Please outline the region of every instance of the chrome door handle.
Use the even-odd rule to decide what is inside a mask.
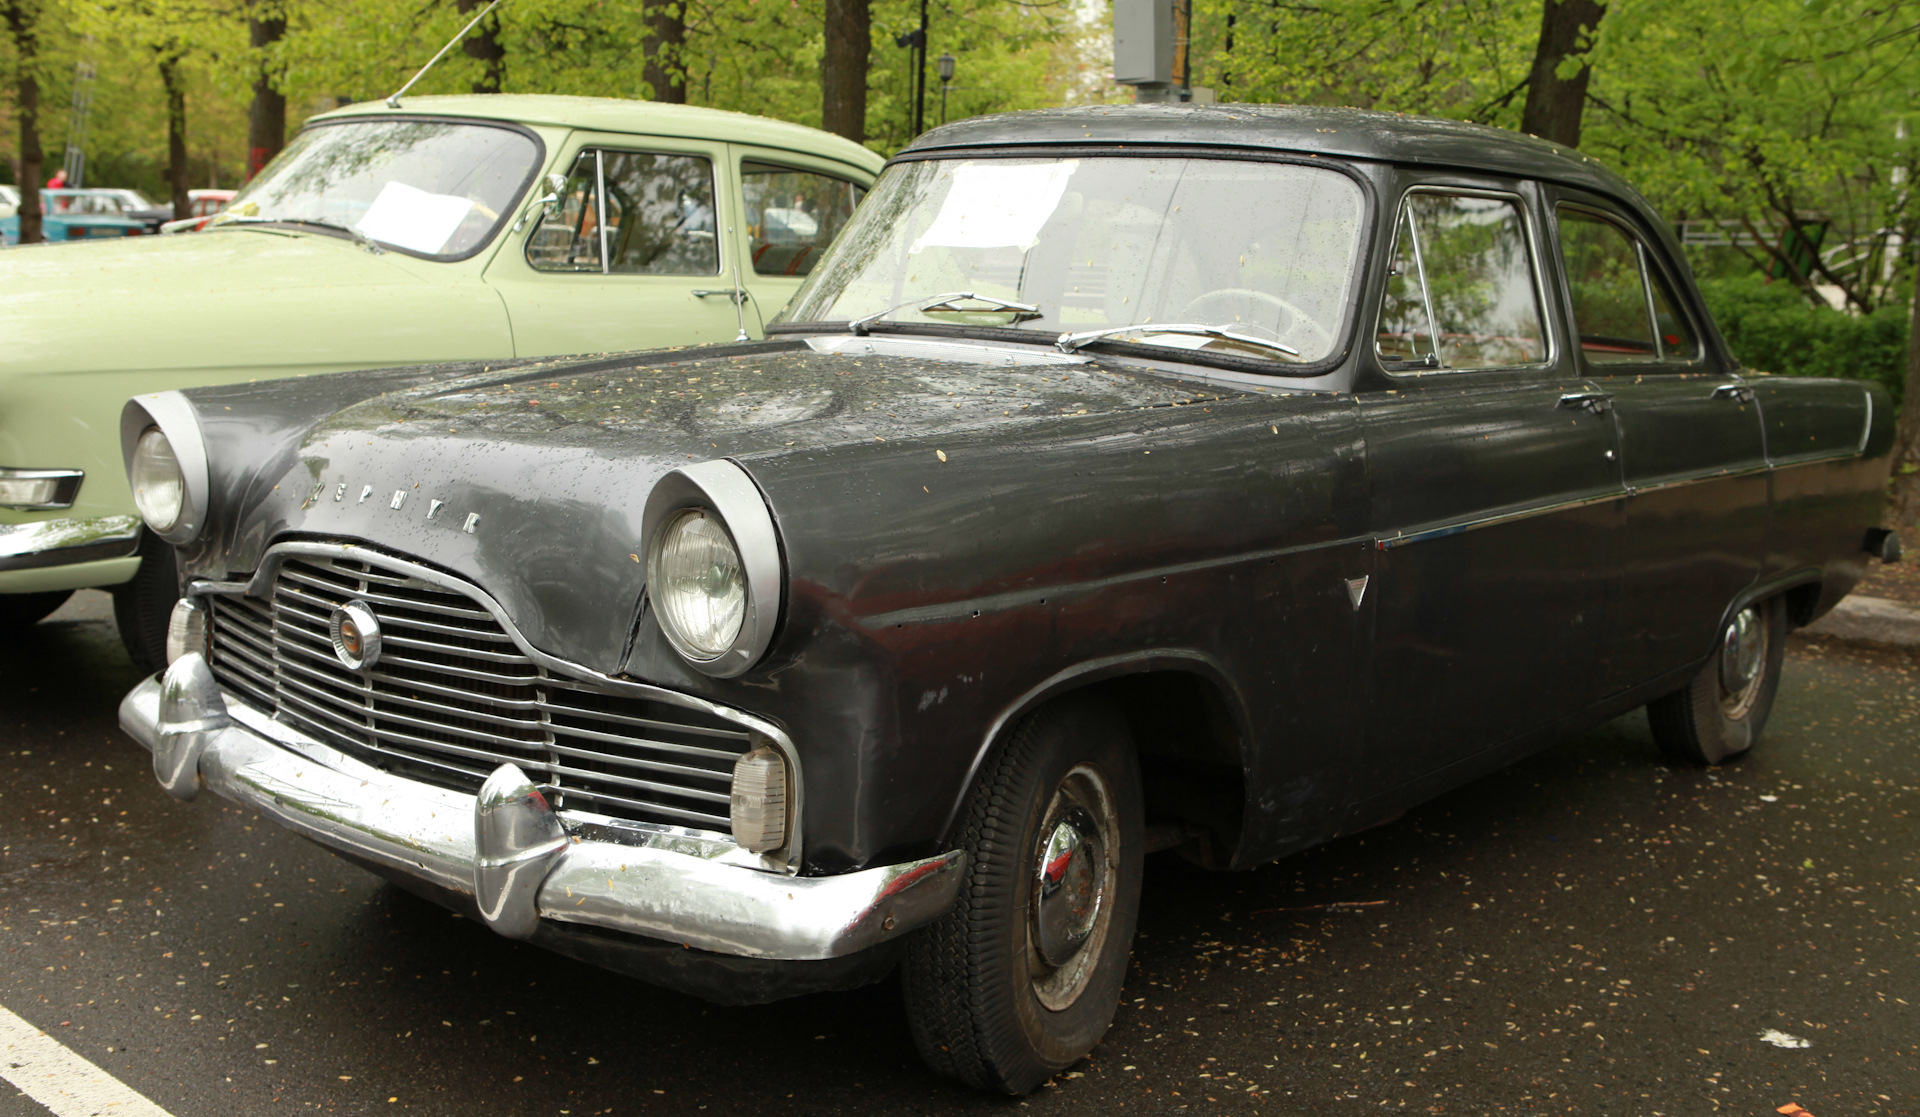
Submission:
[[[1611,409],[1613,396],[1603,392],[1576,392],[1562,394],[1559,398],[1556,406],[1560,408],[1582,410],[1598,415],[1604,415]]]
[[[693,289],[690,293],[693,297],[703,299],[714,296],[723,296],[742,305],[749,301],[750,296],[743,290],[738,291],[730,289]]]
[[[1755,397],[1755,391],[1751,386],[1739,383],[1727,383],[1716,386],[1713,390],[1710,398],[1719,399],[1723,398],[1732,399],[1742,403],[1752,402]]]

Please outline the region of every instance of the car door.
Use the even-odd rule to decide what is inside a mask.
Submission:
[[[683,140],[576,134],[565,182],[554,203],[516,232],[488,266],[486,281],[500,293],[512,324],[516,354],[526,356],[626,350],[730,340],[739,334],[743,321],[732,301],[737,256],[723,232],[739,219],[732,175],[723,173],[725,144]],[[749,333],[758,333],[758,322],[745,320]]]
[[[1615,616],[1609,689],[1618,692],[1692,666],[1708,653],[1726,608],[1758,575],[1769,522],[1769,483],[1760,409],[1753,388],[1730,371],[1705,343],[1698,308],[1682,297],[1677,268],[1623,207],[1595,196],[1561,190],[1554,201],[1554,231],[1579,363],[1589,380],[1610,396],[1619,442],[1623,479],[1629,493],[1622,547],[1621,600]]]
[[[848,220],[867,189],[845,165],[782,150],[733,145],[731,162],[739,177],[743,217],[744,283],[763,322],[777,316]]]
[[[1392,387],[1358,393],[1367,446],[1376,555],[1370,697],[1366,717],[1369,756],[1384,789],[1460,764],[1484,750],[1549,726],[1595,701],[1618,537],[1621,488],[1604,394],[1577,374],[1553,330],[1542,286],[1538,193],[1524,184],[1479,188],[1419,184],[1401,198],[1374,351]]]

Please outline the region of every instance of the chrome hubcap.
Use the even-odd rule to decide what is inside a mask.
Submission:
[[[1065,965],[1084,944],[1095,926],[1103,898],[1104,858],[1097,828],[1085,810],[1076,805],[1062,812],[1045,841],[1040,860],[1034,918],[1035,946],[1042,959],[1055,968]]]
[[[1746,713],[1758,691],[1768,651],[1768,636],[1765,625],[1757,608],[1749,607],[1740,611],[1727,626],[1723,634],[1719,660],[1720,691],[1723,709],[1728,716],[1738,718]]]
[[[1056,789],[1043,816],[1034,855],[1034,881],[1028,921],[1029,971],[1035,996],[1045,1007],[1058,1011],[1070,1006],[1085,988],[1102,951],[1111,917],[1109,899],[1118,876],[1117,817],[1105,782],[1097,770],[1085,765],[1072,768]]]

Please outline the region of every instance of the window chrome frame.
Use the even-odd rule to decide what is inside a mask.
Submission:
[[[1560,357],[1559,338],[1550,314],[1538,232],[1535,227],[1535,212],[1520,191],[1419,182],[1403,191],[1394,209],[1393,230],[1387,243],[1386,259],[1389,263],[1397,246],[1399,224],[1412,196],[1419,193],[1488,198],[1507,202],[1518,207],[1521,231],[1526,243],[1535,295],[1535,305],[1544,343],[1544,356],[1541,361],[1516,364],[1489,365],[1466,368],[1446,367],[1396,369],[1378,353],[1378,335],[1386,297],[1384,284],[1373,317],[1370,351],[1374,361],[1386,375],[1399,379],[1415,379],[1448,375],[1549,369],[1558,364]],[[1428,309],[1430,329],[1434,331],[1433,351],[1437,360],[1440,352],[1437,324],[1432,317],[1430,291],[1427,291],[1423,259],[1420,264],[1423,299]],[[1415,229],[1414,238],[1418,242],[1417,223],[1409,220],[1409,225]]]
[[[531,272],[544,276],[598,276],[602,278],[663,281],[701,279],[724,276],[728,273],[727,222],[722,219],[720,207],[722,203],[721,159],[707,149],[681,151],[619,146],[590,139],[574,153],[572,164],[560,171],[570,183],[581,158],[590,154],[594,160],[594,180],[596,231],[600,249],[600,269],[593,271],[544,267],[537,263],[530,254],[533,239],[551,213],[529,222],[520,250],[521,260]],[[712,272],[660,273],[642,272],[612,272],[611,267],[609,230],[606,218],[605,157],[609,153],[619,155],[646,155],[695,159],[706,164],[712,197],[715,224],[716,266]],[[552,213],[564,211],[565,201],[563,194]],[[730,199],[727,203],[730,211],[734,204]]]
[[[1705,333],[1680,294],[1682,288],[1652,250],[1649,239],[1624,215],[1578,200],[1561,199],[1553,203],[1556,245],[1565,285],[1568,320],[1573,347],[1582,371],[1603,376],[1616,368],[1692,370],[1707,360]],[[1572,280],[1565,267],[1563,238],[1559,236],[1559,212],[1569,210],[1615,227],[1631,241],[1639,265],[1643,299],[1649,332],[1657,352],[1649,359],[1600,363],[1589,360],[1579,342],[1579,324],[1574,312]],[[1652,274],[1656,269],[1666,283],[1675,313],[1684,317],[1693,337],[1694,353],[1689,357],[1670,357],[1659,329],[1652,288]]]

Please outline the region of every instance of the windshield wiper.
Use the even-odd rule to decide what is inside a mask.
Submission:
[[[1076,333],[1063,333],[1056,340],[1055,345],[1062,353],[1072,353],[1082,346],[1094,341],[1129,333],[1155,333],[1210,337],[1265,349],[1296,358],[1300,356],[1299,350],[1280,342],[1261,338],[1222,327],[1198,324],[1152,324],[1148,323],[1111,327]]]
[[[384,254],[387,250],[363,232],[350,226],[324,218],[297,218],[246,216],[233,216],[217,222],[209,222],[209,229],[227,225],[266,224],[307,225],[338,230],[346,233],[355,241],[374,254]]]
[[[931,296],[922,296],[892,305],[848,322],[848,329],[856,336],[866,336],[870,324],[896,311],[909,307],[915,307],[922,313],[940,312],[953,313],[966,313],[967,308],[951,305],[964,299],[988,304],[990,310],[1014,311],[1013,323],[1043,316],[1036,305],[1014,302],[968,291],[960,291]]]

